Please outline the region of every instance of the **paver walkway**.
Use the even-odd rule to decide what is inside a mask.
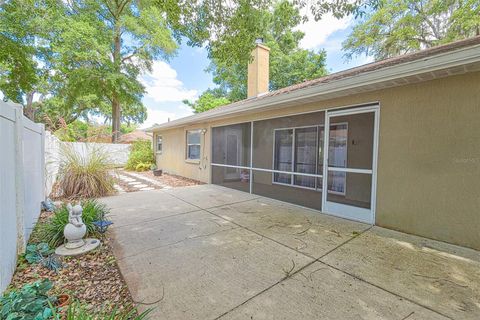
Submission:
[[[211,185],[128,193],[101,200],[112,208],[114,248],[120,267],[135,300],[140,303],[140,309],[154,307],[151,319],[391,319],[480,319],[480,254],[476,251],[325,215],[318,212],[242,192]]]
[[[115,189],[120,193],[124,193],[128,191],[147,191],[157,189],[170,189],[171,187],[161,183],[155,180],[133,172],[121,171],[115,175],[119,180],[123,182],[123,184],[128,186],[128,190],[124,187],[118,184],[115,184]]]

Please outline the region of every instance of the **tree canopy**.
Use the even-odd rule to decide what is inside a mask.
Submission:
[[[183,101],[183,103],[189,106],[193,109],[194,113],[199,113],[224,105],[231,103],[226,97],[219,96],[210,90],[206,90],[196,101],[193,102],[186,100]]]
[[[378,60],[427,48],[480,34],[480,2],[475,0],[379,0],[374,9],[370,10],[355,26],[352,32],[343,44],[347,58],[355,55],[364,54],[372,56]]]
[[[300,49],[298,45],[304,34],[295,28],[306,18],[301,12],[311,12],[318,21],[327,11],[338,17],[353,15],[363,18],[344,45],[349,55],[365,53],[381,58],[411,51],[479,33],[479,0],[328,0],[306,1],[240,0],[236,1],[208,0],[5,0],[0,5],[0,89],[4,97],[23,104],[25,115],[44,122],[53,129],[58,128],[60,119],[67,124],[79,119],[99,116],[113,123],[114,140],[120,128],[120,122],[143,122],[147,115],[142,100],[145,90],[139,79],[143,72],[149,71],[154,60],[169,58],[183,40],[189,45],[205,47],[212,62],[210,70],[218,87],[211,90],[203,100],[198,102],[198,112],[226,101],[217,99],[224,96],[229,102],[245,98],[247,65],[256,38],[263,37],[266,45],[271,48],[270,89],[273,90],[325,74],[325,52]]]
[[[325,65],[326,53],[322,50],[317,52],[300,48],[299,45],[305,34],[295,28],[303,21],[299,11],[291,2],[285,0],[276,3],[271,9],[258,10],[255,21],[250,23],[257,26],[255,34],[263,39],[266,46],[270,48],[270,78],[269,89],[274,90],[325,75],[327,71]],[[248,55],[232,56],[214,55],[208,69],[213,75],[213,81],[219,87],[207,91],[200,97],[199,101],[207,100],[212,101],[213,97],[223,97],[232,102],[247,98],[247,65],[250,57],[251,47],[246,47],[245,51]],[[216,48],[214,43],[214,53]],[[199,108],[194,110],[198,112]]]
[[[0,8],[0,35],[11,47],[2,47],[0,69],[2,79],[0,87],[5,97],[17,102],[24,103],[27,116],[44,122],[54,131],[60,124],[59,120],[69,123],[79,118],[95,115],[111,119],[114,124],[114,133],[119,130],[120,119],[130,122],[143,122],[146,117],[146,110],[141,101],[144,93],[144,88],[138,78],[141,73],[149,70],[154,59],[166,58],[176,50],[176,44],[161,12],[156,6],[138,5],[137,1],[82,0],[58,1],[54,0],[22,0],[5,2]],[[31,98],[36,93],[40,98],[35,104]],[[20,22],[26,26],[19,28],[14,24]]]

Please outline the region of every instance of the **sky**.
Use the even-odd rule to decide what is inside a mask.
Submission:
[[[172,120],[187,116],[192,114],[191,108],[181,102],[186,99],[194,102],[203,91],[214,87],[211,74],[204,71],[209,63],[206,50],[202,48],[192,48],[183,44],[179,49],[176,56],[167,61],[155,61],[152,73],[146,74],[142,77],[142,81],[146,88],[146,93],[143,100],[148,112],[148,118],[140,127],[145,128]],[[301,48],[317,50],[325,49],[327,53],[326,65],[329,72],[331,73],[343,70],[367,63],[373,60],[363,56],[354,58],[350,61],[346,61],[341,50],[341,44],[351,31],[354,20],[350,17],[339,20],[327,15],[317,22],[312,19],[298,28],[306,34],[301,43]]]

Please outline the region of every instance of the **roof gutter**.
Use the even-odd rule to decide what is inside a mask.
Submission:
[[[460,49],[424,58],[418,60],[405,62],[397,65],[391,66],[345,78],[315,85],[303,89],[299,89],[281,94],[245,102],[236,106],[216,109],[186,117],[146,129],[145,130],[149,132],[154,132],[158,130],[172,128],[200,122],[223,119],[232,116],[247,112],[253,112],[267,107],[305,99],[310,99],[324,95],[376,84],[397,79],[460,66],[480,62],[480,45],[476,45],[469,47]]]

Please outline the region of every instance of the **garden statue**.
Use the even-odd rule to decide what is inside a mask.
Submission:
[[[82,239],[85,235],[87,230],[86,226],[83,222],[82,217],[82,213],[83,209],[79,204],[72,207],[71,203],[66,206],[69,214],[68,222],[64,229],[64,235],[67,241],[67,243],[59,247],[54,251],[59,255],[67,256],[70,255],[79,255],[94,249],[101,243],[98,239]]]
[[[86,226],[83,222],[82,218],[82,214],[83,208],[79,205],[75,205],[73,208],[71,204],[68,204],[67,207],[69,213],[69,217],[68,219],[69,223],[65,226],[64,231],[64,235],[68,242],[65,245],[66,248],[71,249],[77,248],[83,246],[85,243],[83,239],[86,233]]]

